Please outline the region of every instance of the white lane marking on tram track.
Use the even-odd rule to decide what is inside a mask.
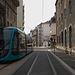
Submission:
[[[46,54],[48,58],[50,64],[53,71],[54,75],[57,75],[57,73],[49,57],[46,51]]]
[[[29,70],[28,74],[26,75],[30,75],[30,74],[35,63],[38,57],[40,52],[39,52],[36,57],[35,60],[34,60],[32,65],[30,69]]]
[[[27,55],[24,62],[21,63],[23,64],[21,64],[13,71],[8,75],[13,75],[24,63],[31,57],[33,57],[31,56],[35,53],[30,54],[28,57]]]

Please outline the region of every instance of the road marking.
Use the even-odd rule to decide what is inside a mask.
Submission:
[[[25,57],[25,61],[21,62],[23,63],[19,65],[16,69],[12,71],[9,75],[12,75],[24,64],[29,58],[33,56],[34,52],[28,56]]]
[[[53,71],[54,75],[57,75],[57,73],[49,57],[46,51],[46,54],[48,58],[50,64]]]
[[[38,57],[40,52],[38,52],[38,53],[30,69],[29,70],[28,74],[26,75],[30,75],[30,74],[35,63]]]
[[[74,75],[75,75],[75,70],[73,69],[63,61],[53,53],[50,51],[50,52],[61,64],[69,71]]]

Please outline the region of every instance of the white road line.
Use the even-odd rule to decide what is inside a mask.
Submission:
[[[53,71],[54,75],[57,75],[57,73],[49,57],[46,51],[46,54],[48,58],[50,64]]]
[[[25,61],[21,64],[13,71],[8,75],[13,75],[24,63],[31,57],[32,57],[34,53],[33,53],[28,56],[26,56]]]
[[[50,52],[61,64],[67,69],[74,75],[75,75],[75,70],[73,69],[63,61],[53,53],[50,51]]]
[[[38,57],[40,52],[39,52],[36,57],[29,71],[27,75],[31,75],[30,74],[35,63]]]

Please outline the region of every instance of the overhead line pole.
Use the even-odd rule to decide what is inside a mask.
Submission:
[[[43,21],[44,16],[43,18],[44,15],[44,0],[42,0],[42,23]]]

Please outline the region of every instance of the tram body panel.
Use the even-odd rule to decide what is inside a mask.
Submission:
[[[8,29],[12,29],[12,33],[11,33],[11,39],[10,38],[9,49],[8,49],[8,52],[7,55],[4,57],[3,58],[0,58],[0,61],[10,61],[10,60],[16,60],[21,58],[24,57],[27,53],[30,53],[32,51],[32,49],[31,50],[28,50],[28,47],[26,47],[27,45],[26,43],[27,43],[27,40],[26,39],[28,39],[27,35],[23,32],[19,30],[17,28],[10,28],[10,27]],[[13,40],[15,43],[13,43]],[[16,37],[15,39],[13,38]],[[21,35],[23,35],[22,37]],[[18,38],[16,39],[16,38]],[[0,57],[2,57],[0,56]],[[26,38],[25,38],[26,37]],[[15,40],[15,41],[14,40]],[[17,40],[17,41],[16,40]],[[16,41],[16,42],[15,41]],[[22,43],[22,44],[21,43]],[[21,49],[22,48],[22,49]]]

